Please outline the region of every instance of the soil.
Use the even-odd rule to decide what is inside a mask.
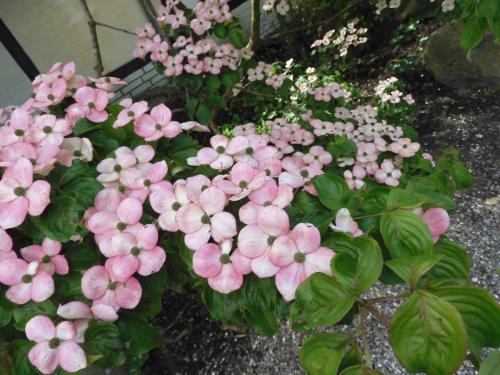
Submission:
[[[500,222],[500,202],[495,203],[495,198],[500,195],[500,154],[498,144],[500,137],[500,94],[479,90],[458,92],[437,84],[425,70],[416,70],[405,77],[408,84],[408,92],[412,92],[421,111],[413,124],[419,132],[424,147],[435,155],[438,148],[453,147],[458,149],[463,160],[475,177],[474,188],[456,194],[457,210],[451,214],[451,228],[447,234],[451,240],[469,250],[472,262],[471,276],[473,283],[487,289],[500,299],[499,278],[500,258],[497,252]],[[197,294],[193,292],[189,294],[167,294],[164,299],[164,311],[156,322],[167,328],[165,345],[152,353],[143,370],[144,375],[177,374],[245,374],[249,375],[294,374],[305,374],[298,362],[297,353],[304,336],[293,332],[285,321],[278,335],[271,337],[264,337],[254,332],[236,332],[220,325],[209,317]],[[370,317],[368,323],[369,345],[375,367],[385,374],[407,374],[388,347],[386,330]],[[388,77],[386,68],[389,62],[414,53],[416,48],[415,39],[396,49],[388,45],[382,45],[379,49],[372,51],[373,64],[359,82],[369,88],[376,80]],[[462,375],[477,374],[470,362],[466,362],[457,373]],[[383,308],[382,312],[388,316],[398,305],[394,303]],[[375,287],[374,296],[382,289]],[[341,330],[347,327],[337,327]]]

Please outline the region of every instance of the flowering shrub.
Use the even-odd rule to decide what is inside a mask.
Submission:
[[[277,332],[281,320],[288,316],[294,329],[304,331],[351,322],[357,314],[355,334],[327,333],[311,335],[304,343],[299,357],[308,374],[375,373],[371,368],[364,329],[367,314],[372,314],[390,330],[389,339],[396,355],[409,371],[451,375],[464,360],[467,351],[479,362],[482,348],[499,346],[499,306],[490,294],[471,285],[468,279],[469,259],[465,250],[445,238],[455,190],[470,187],[473,180],[453,150],[445,150],[436,160],[423,150],[409,121],[416,110],[413,99],[395,77],[379,83],[372,95],[362,95],[360,90],[323,69],[303,68],[292,61],[272,65],[251,60],[248,53],[229,44],[220,46],[202,37],[216,30],[234,40],[233,20],[224,2],[200,1],[193,11],[179,9],[177,1],[168,1],[158,12],[170,42],[161,39],[149,25],[139,30],[135,53],[158,61],[167,76],[183,77],[202,88],[187,104],[186,121],[176,121],[169,106],[162,103],[152,107],[147,102],[128,99],[112,104],[114,87],[125,83],[113,77],[88,78],[76,74],[74,63],[58,64],[34,80],[32,97],[19,107],[3,109],[0,115],[0,279],[0,331],[7,343],[2,349],[1,372],[19,374],[76,372],[88,366],[115,367],[128,363],[129,369],[142,365],[149,351],[160,345],[163,330],[150,322],[160,311],[164,289],[197,288],[212,317],[243,329],[251,327],[268,336]],[[406,285],[401,294],[373,298],[367,296],[375,282]],[[393,300],[404,301],[391,320],[381,314],[376,305]],[[207,92],[225,103],[217,111],[208,106]],[[194,32],[190,41],[180,34]],[[221,81],[226,91],[219,96]]]

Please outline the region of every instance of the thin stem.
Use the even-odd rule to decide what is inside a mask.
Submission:
[[[383,302],[396,300],[405,298],[410,294],[407,292],[401,294],[393,296],[385,296],[373,298],[365,300],[364,299],[364,304],[366,304],[370,305]]]
[[[378,214],[374,214],[362,216],[353,217],[354,220],[365,218],[372,217],[382,216],[383,214],[384,213],[380,213]]]
[[[96,27],[97,24],[92,15],[89,8],[86,0],[79,0],[82,6],[86,15],[90,33],[91,35],[91,40],[95,55],[96,59],[96,64],[94,68],[99,76],[103,75],[102,74],[104,69],[103,65],[101,52],[98,39]]]
[[[363,308],[364,308],[377,318],[388,330],[390,327],[390,321],[384,316],[382,314],[379,310],[370,305],[364,304],[363,303]]]
[[[108,28],[114,30],[118,31],[132,35],[137,35],[133,32],[122,28],[117,27],[107,24],[98,21],[94,21],[96,25]]]
[[[251,16],[251,33],[249,41],[246,47],[251,50],[253,50],[255,46],[260,40],[261,29],[261,25],[260,20],[261,20],[260,7],[260,0],[251,0],[251,7],[252,11]]]

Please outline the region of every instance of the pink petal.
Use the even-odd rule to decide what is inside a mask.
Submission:
[[[31,216],[40,216],[50,202],[50,196],[51,186],[48,182],[39,180],[33,183],[26,193],[26,197],[29,201],[29,209],[28,211]]]
[[[223,264],[221,272],[215,277],[208,278],[208,283],[212,289],[224,294],[227,294],[234,291],[239,289],[243,284],[243,275],[237,272],[236,271],[231,263],[227,264]]]
[[[192,233],[199,230],[203,224],[201,220],[205,213],[203,211],[198,205],[194,204],[187,204],[180,208],[177,214],[177,223],[181,231],[185,233]]]
[[[116,229],[117,225],[119,222],[117,215],[114,213],[105,211],[101,211],[96,213],[91,216],[87,223],[87,227],[92,233],[97,234],[101,234],[106,232],[110,230]]]
[[[49,238],[45,238],[42,244],[43,250],[47,255],[54,256],[60,253],[62,247],[60,242],[52,240]]]
[[[105,304],[96,304],[92,306],[91,310],[95,317],[101,320],[105,321],[112,322],[118,319],[118,315],[113,307]]]
[[[141,298],[142,293],[142,289],[140,284],[136,278],[132,277],[124,284],[118,285],[115,292],[117,305],[125,309],[132,309],[136,307],[139,303]]]
[[[226,202],[226,198],[224,193],[221,189],[212,186],[206,189],[201,193],[199,198],[201,206],[207,215],[211,216],[214,214],[223,210]]]
[[[245,150],[249,146],[248,139],[247,137],[243,136],[236,136],[230,141],[225,150],[227,154],[233,155],[237,154]]]
[[[29,201],[24,197],[19,197],[11,202],[5,203],[0,203],[0,228],[7,229],[14,228],[18,226],[23,223],[28,212]]]
[[[252,224],[256,224],[257,222],[257,218],[258,206],[252,202],[247,202],[246,204],[239,208],[239,217],[240,221],[247,225]]]
[[[33,278],[32,282],[31,295],[33,301],[37,302],[41,302],[47,299],[53,294],[55,289],[54,284],[53,278],[49,274],[44,271],[39,271]]]
[[[210,163],[210,167],[214,169],[220,170],[224,170],[232,166],[234,161],[233,162],[233,158],[225,154],[222,154],[217,157],[214,161]]]
[[[52,320],[45,316],[37,315],[29,320],[26,324],[25,331],[26,335],[29,340],[37,342],[41,342],[48,341],[56,336],[56,328]]]
[[[295,241],[298,249],[299,250],[304,253],[308,253],[313,251],[317,249],[320,245],[321,239],[319,230],[311,224],[301,223],[296,225],[290,234],[291,238]]]
[[[151,114],[158,123],[164,125],[168,124],[171,121],[172,117],[172,113],[169,108],[162,103],[152,108],[150,112]]]
[[[22,284],[15,285],[10,287],[5,294],[8,299],[13,302],[21,305],[26,303],[31,300],[31,287],[32,287],[31,283],[20,283]]]
[[[138,232],[136,236],[137,240],[137,246],[142,249],[151,249],[157,245],[158,239],[158,231],[153,224],[147,224],[143,229]]]
[[[241,253],[245,256],[249,258],[255,258],[261,256],[266,250],[269,245],[268,240],[269,236],[256,225],[247,225],[239,232],[238,239],[238,248]]]
[[[288,235],[277,237],[272,246],[269,256],[272,263],[277,266],[284,267],[294,262],[294,254],[298,251],[297,246],[294,240]]]
[[[245,162],[237,162],[232,168],[230,174],[232,182],[236,185],[240,185],[240,182],[244,182],[249,183],[253,179],[255,172],[253,167],[249,164]]]
[[[87,270],[82,277],[81,286],[83,294],[88,298],[93,300],[102,297],[106,291],[109,283],[110,282],[109,278],[108,273],[104,266],[98,265],[99,266],[94,266]]]
[[[123,199],[123,194],[117,189],[111,188],[107,188],[100,191],[96,196],[94,204],[95,208],[99,211],[103,211],[116,212],[119,205]]]
[[[252,270],[258,277],[262,278],[271,277],[275,275],[280,269],[280,267],[274,265],[271,261],[269,256],[271,248],[269,247],[262,255],[256,258],[252,259],[251,266]]]
[[[222,266],[220,259],[222,253],[219,246],[215,244],[209,243],[202,246],[194,253],[193,258],[193,269],[195,273],[204,278],[213,277],[217,276],[221,272]]]
[[[293,263],[288,266],[282,269],[276,274],[275,278],[275,282],[278,290],[282,295],[286,301],[292,301],[295,297],[295,292],[299,285],[306,279],[306,275],[304,265],[299,263]]]
[[[25,158],[20,158],[16,163],[13,168],[13,172],[15,173],[15,177],[22,187],[26,188],[30,187],[33,182],[33,164],[29,160]]]
[[[289,231],[289,218],[287,213],[282,209],[275,206],[272,205],[265,207],[258,210],[257,218],[257,222],[260,228],[268,234],[276,237],[285,234]]]
[[[217,212],[211,219],[211,232],[212,236],[217,243],[225,239],[233,237],[237,234],[236,221],[233,215],[227,212]]]
[[[44,374],[49,374],[53,373],[56,369],[59,363],[57,351],[50,348],[48,342],[42,342],[35,345],[29,352],[28,357],[30,361],[38,370]]]
[[[133,152],[139,163],[144,163],[148,162],[152,159],[153,159],[155,152],[152,146],[148,145],[140,145],[135,148]]]
[[[28,246],[21,249],[20,250],[22,256],[27,262],[31,262],[36,261],[41,262],[42,259],[45,255],[43,248],[39,245],[30,245],[32,246]]]
[[[138,256],[139,264],[139,268],[137,272],[143,276],[148,276],[154,273],[159,271],[165,262],[166,258],[165,252],[162,248],[157,246],[149,250],[142,250]]]
[[[440,208],[430,208],[423,214],[422,219],[426,222],[428,227],[431,232],[433,238],[433,242],[437,242],[439,236],[446,232],[449,226],[450,222],[449,215],[444,209]]]
[[[63,318],[72,320],[77,319],[88,319],[92,318],[92,314],[88,305],[83,302],[79,301],[73,301],[63,305],[59,305],[57,312],[57,314]]]
[[[12,249],[13,243],[12,239],[8,233],[4,230],[0,228],[0,252],[10,252]]]
[[[141,217],[143,212],[142,205],[140,201],[134,198],[125,198],[119,206],[117,210],[117,215],[121,222],[127,224],[134,224],[138,223]]]
[[[212,162],[218,158],[219,154],[212,148],[207,147],[199,150],[196,157],[200,163],[204,165],[212,163]]]
[[[254,203],[259,205],[263,205],[266,203],[270,203],[274,200],[278,193],[278,186],[274,180],[270,179],[270,180],[265,181],[264,185],[258,189],[253,191],[249,195],[249,199]]]
[[[133,255],[126,255],[122,256],[118,256],[108,259],[106,265],[111,272],[113,276],[113,280],[123,282],[127,280],[138,270],[139,266],[139,262],[137,258]],[[109,261],[109,266],[107,265]]]
[[[188,248],[195,251],[208,242],[210,238],[210,225],[203,225],[200,229],[194,232],[185,235],[184,240],[185,243]]]
[[[151,116],[147,114],[143,114],[135,121],[134,125],[134,129],[137,135],[138,135],[144,138],[152,136],[155,132],[156,120]]]
[[[76,330],[72,322],[67,321],[63,321],[56,326],[56,337],[60,339],[61,340],[73,340],[76,336]]]
[[[66,275],[69,271],[69,266],[67,261],[65,257],[61,255],[55,255],[51,260],[51,261],[55,268],[55,272],[60,275]]]
[[[156,182],[154,183],[161,181],[166,175],[168,171],[168,167],[166,162],[164,161],[159,161],[161,162],[154,163],[149,169],[147,173],[147,178],[152,182]]]
[[[78,344],[73,341],[63,341],[57,349],[58,353],[59,363],[62,369],[68,372],[76,372],[86,367],[87,367],[86,355],[82,348]]]
[[[12,258],[0,262],[0,283],[10,286],[16,285],[21,283],[22,278],[27,272],[28,268],[28,264],[22,259]]]
[[[177,212],[172,210],[173,211],[167,211],[159,216],[158,219],[158,223],[161,229],[171,232],[175,232],[180,229],[179,228],[177,224],[176,217]]]
[[[231,262],[233,266],[236,271],[237,272],[243,275],[251,274],[252,270],[251,264],[252,260],[248,258],[241,254],[241,252],[237,249],[230,255]]]
[[[321,247],[317,249],[317,250],[307,254],[304,264],[307,277],[316,272],[321,272],[330,275],[332,274],[330,264],[331,260],[336,253],[329,248]]]
[[[149,200],[152,208],[155,212],[161,214],[166,212],[172,210],[172,205],[176,202],[176,198],[175,194],[171,191],[160,190],[156,192],[151,193]]]

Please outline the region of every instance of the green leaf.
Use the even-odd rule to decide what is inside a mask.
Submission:
[[[222,22],[221,24],[217,24],[213,29],[213,32],[216,37],[220,39],[224,39],[225,38],[227,34],[227,30],[224,24]]]
[[[500,351],[494,351],[482,362],[480,367],[479,374],[477,375],[496,375],[498,374],[498,370],[500,367]]]
[[[355,297],[351,295],[344,290],[339,282],[322,273],[315,273],[303,282],[296,291],[296,299],[291,309],[290,318],[295,329],[308,329],[320,326],[325,326],[332,325],[340,321],[352,307],[355,301]]]
[[[329,143],[327,147],[327,151],[336,159],[343,157],[352,157],[356,155],[357,149],[356,144],[345,136],[341,136],[339,137],[335,137],[335,139]]]
[[[480,288],[469,286],[444,286],[431,290],[433,294],[450,303],[459,311],[465,324],[468,333],[473,342],[481,347],[496,347],[500,346],[500,307],[494,298],[485,290]]]
[[[206,104],[202,103],[200,103],[200,104],[197,108],[195,116],[195,119],[199,122],[204,125],[207,125],[212,121],[214,114],[213,110],[209,108]]]
[[[413,293],[407,301],[394,314],[389,335],[390,341],[395,354],[409,372],[424,372],[430,375],[446,375],[455,373],[465,358],[467,343],[467,337],[463,321],[455,307],[449,303],[427,292],[420,290]]]
[[[476,8],[476,13],[478,16],[486,18],[491,16],[497,13],[500,9],[499,2],[496,0],[482,0],[477,3]]]
[[[384,242],[390,253],[392,258],[407,257],[418,255],[431,254],[433,246],[431,233],[426,223],[415,213],[407,211],[392,211],[384,214],[381,219],[380,225],[380,229]]]
[[[338,253],[332,260],[332,271],[338,282],[343,286],[345,290],[355,295],[360,295],[370,288],[377,280],[382,272],[383,260],[381,249],[376,241],[367,237],[350,237],[350,243],[349,250]]]
[[[214,75],[209,75],[206,79],[206,84],[209,91],[209,92],[214,93],[218,91],[221,86],[221,81],[218,76]]]
[[[85,118],[80,118],[76,123],[73,129],[73,133],[77,136],[79,136],[91,131],[95,129],[96,128],[96,124],[92,123]]]
[[[124,363],[126,358],[119,330],[115,324],[104,322],[92,322],[87,329],[85,333],[85,342],[84,346],[85,352],[88,356],[95,356],[99,358],[95,363],[96,364],[105,367],[118,367]]]
[[[242,31],[240,27],[236,28],[230,28],[227,34],[227,37],[231,43],[235,48],[240,49],[245,47],[245,42]]]
[[[121,316],[118,325],[121,336],[131,355],[136,356],[143,355],[160,346],[163,333],[162,328],[151,324],[137,315],[133,316],[130,314],[127,316]]]
[[[447,240],[441,239],[434,245],[434,254],[440,255],[441,258],[437,265],[426,275],[432,279],[468,279],[470,264],[469,256],[465,250],[459,246]]]
[[[426,254],[428,255],[423,255],[411,257],[402,257],[395,259],[385,261],[385,265],[389,267],[392,270],[401,278],[413,288],[415,288],[419,279],[437,264],[441,258],[441,256],[434,254]]]
[[[68,242],[64,247],[64,254],[72,271],[84,271],[97,264],[102,263],[103,257],[95,242],[94,238],[91,236],[86,236],[82,242]]]
[[[302,366],[309,375],[323,375],[336,374],[339,368],[344,355],[350,348],[351,343],[349,336],[337,333],[325,333],[313,336],[306,339],[301,348],[299,354],[299,359]]]
[[[37,315],[42,315],[50,317],[54,317],[56,314],[56,307],[52,301],[48,300],[39,303],[33,302],[29,302],[26,304],[18,307],[12,311],[13,316],[15,321],[14,326],[17,330],[24,331],[25,326],[28,321],[32,318]]]
[[[194,120],[195,116],[196,108],[198,106],[199,100],[194,98],[190,98],[186,103],[186,113],[189,119]]]
[[[344,179],[338,176],[328,174],[324,174],[313,178],[313,184],[318,193],[319,199],[323,205],[332,210],[337,210],[344,207],[351,195],[351,192]]]
[[[12,341],[10,351],[12,355],[13,363],[11,371],[11,375],[36,375],[40,374],[30,362],[28,358],[28,353],[35,343],[27,340],[16,339]]]
[[[300,211],[304,215],[310,212],[316,212],[323,211],[324,209],[323,205],[319,202],[318,198],[311,195],[304,191],[300,191],[295,197],[292,203],[292,205]]]
[[[10,323],[12,317],[12,313],[7,309],[0,305],[0,327],[6,326],[6,325]]]
[[[225,108],[227,107],[227,104],[225,100],[222,96],[214,95],[210,95],[212,96],[208,96],[206,100],[206,103],[212,107]]]
[[[475,47],[480,43],[483,38],[487,28],[487,24],[486,19],[475,16],[471,16],[467,21],[462,32],[460,39],[460,44],[467,54]]]
[[[222,74],[221,79],[223,84],[227,90],[228,90],[232,89],[235,84],[239,81],[238,75],[236,72],[232,71],[227,71]]]
[[[462,162],[455,162],[451,168],[451,174],[458,188],[463,189],[469,188],[474,184],[474,180],[471,174],[465,167]]]
[[[411,209],[419,207],[423,205],[424,201],[420,195],[415,193],[410,192],[406,190],[398,189],[392,189],[388,197],[387,206],[387,210],[393,210],[399,208]]]
[[[340,371],[339,375],[383,375],[383,374],[373,369],[368,368],[364,367],[361,365],[357,365],[344,369],[341,373]]]
[[[65,242],[69,241],[71,236],[76,233],[79,224],[85,210],[85,207],[75,198],[65,194],[55,197],[48,208],[45,210],[43,215],[35,217],[30,217],[30,221],[44,236],[61,242]]]

